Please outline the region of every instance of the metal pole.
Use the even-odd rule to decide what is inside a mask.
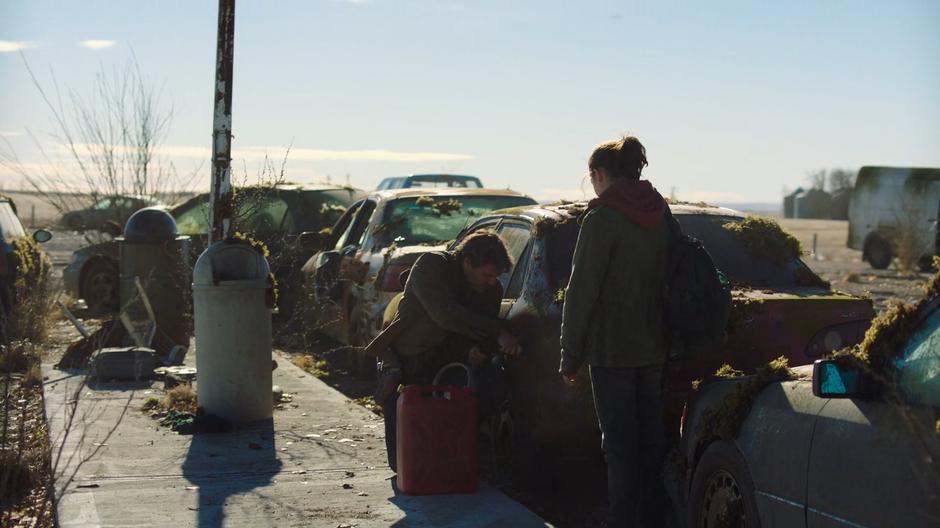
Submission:
[[[214,102],[213,149],[212,157],[213,173],[210,202],[212,221],[209,239],[209,244],[227,238],[230,234],[233,211],[233,194],[231,184],[232,91],[234,48],[234,28],[235,0],[219,0],[216,81]]]

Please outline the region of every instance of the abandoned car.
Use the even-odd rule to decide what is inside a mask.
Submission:
[[[687,526],[895,526],[916,527],[937,526],[940,513],[940,278],[939,273],[918,306],[894,306],[877,318],[859,348],[841,351],[832,357],[789,370],[783,364],[768,365],[754,375],[717,380],[703,385],[689,406],[675,471],[670,472],[674,499],[681,511],[688,511]]]
[[[500,316],[506,319],[523,344],[524,354],[505,362],[512,389],[496,430],[504,448],[512,450],[513,473],[527,475],[530,469],[544,471],[565,460],[600,456],[599,436],[588,375],[580,375],[575,388],[564,387],[558,372],[560,350],[559,339],[563,301],[579,227],[576,218],[586,209],[583,203],[547,206],[525,207],[495,212],[474,222],[458,239],[480,229],[495,229],[503,238],[515,263],[513,269],[501,277],[505,293]],[[749,225],[749,219],[730,209],[692,205],[672,205],[672,210],[684,232],[700,240],[732,284],[733,306],[724,339],[692,350],[673,350],[665,368],[666,426],[676,435],[682,409],[697,380],[715,371],[721,364],[733,361],[739,368],[751,370],[779,356],[789,357],[792,364],[807,364],[833,350],[859,342],[870,323],[874,311],[869,300],[834,292],[800,260],[798,247],[774,256],[752,251],[732,226]],[[385,313],[386,320],[393,316],[396,298]]]
[[[292,284],[302,263],[319,248],[319,231],[332,225],[350,204],[364,195],[363,191],[331,185],[309,185],[281,184],[274,187],[246,187],[236,189],[235,230],[253,236],[266,244],[270,252],[269,263],[279,284]],[[74,252],[63,274],[66,291],[74,297],[84,299],[91,313],[105,313],[117,310],[119,301],[118,288],[118,244],[114,240],[82,248]],[[210,219],[208,194],[204,192],[174,207],[169,211],[176,221],[178,234],[191,236],[192,263],[206,247]],[[293,308],[296,288],[282,287],[277,308],[286,314]]]
[[[142,208],[162,205],[159,201],[153,198],[142,196],[114,195],[101,198],[97,200],[89,207],[82,209],[70,211],[64,214],[60,220],[60,224],[66,228],[78,231],[89,230],[99,230],[115,236],[119,234],[127,220],[133,213]]]
[[[455,175],[445,174],[420,174],[405,176],[384,178],[377,187],[376,190],[384,190],[406,188],[483,188],[483,185],[479,178],[472,176]]]
[[[37,230],[29,238],[18,217],[14,200],[0,194],[0,345],[5,345],[10,337],[8,333],[8,325],[13,314],[17,303],[23,295],[28,295],[32,289],[43,285],[51,266],[51,261],[39,245],[52,239],[52,233],[43,229]]]
[[[375,192],[365,199],[353,204],[333,228],[332,247],[313,256],[303,267],[304,281],[310,306],[308,328],[317,328],[334,339],[347,344],[366,344],[381,328],[384,309],[391,298],[402,289],[398,275],[410,267],[423,252],[443,249],[463,229],[480,217],[498,209],[536,204],[535,199],[511,190],[467,189],[401,189]],[[363,373],[375,370],[369,359],[362,362]]]

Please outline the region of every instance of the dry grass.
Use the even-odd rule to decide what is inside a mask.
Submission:
[[[26,371],[23,381],[23,385],[26,387],[36,387],[41,386],[43,379],[42,369],[38,363],[34,363]]]
[[[195,389],[190,385],[178,385],[167,392],[164,397],[163,404],[164,408],[168,411],[188,412],[195,414],[197,409],[197,395]]]
[[[162,408],[162,403],[161,399],[153,396],[148,397],[142,405],[141,410],[146,411],[156,410]]]
[[[13,372],[25,373],[30,370],[33,366],[38,366],[40,362],[40,350],[38,346],[30,341],[21,340],[12,342],[9,346],[5,348],[0,356],[0,371],[8,373],[15,373]]]
[[[318,378],[328,378],[331,374],[328,362],[322,359],[318,359],[310,355],[299,355],[301,356],[296,356],[291,360],[295,365]]]

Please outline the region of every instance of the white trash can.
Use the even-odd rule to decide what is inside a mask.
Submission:
[[[271,418],[273,413],[272,384],[272,346],[271,309],[266,303],[269,267],[265,257],[246,243],[216,242],[206,249],[198,259],[193,272],[193,291],[197,370],[197,392],[198,404],[208,414],[220,417],[232,423],[244,423]]]

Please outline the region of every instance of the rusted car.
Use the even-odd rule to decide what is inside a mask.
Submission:
[[[444,188],[440,189],[406,189],[379,191],[352,205],[333,227],[332,247],[315,255],[303,266],[304,280],[310,306],[308,327],[317,329],[342,343],[357,345],[365,344],[380,331],[386,305],[394,295],[402,290],[398,275],[409,268],[423,252],[443,249],[469,224],[496,209],[537,204],[531,197],[509,190]],[[363,374],[375,368],[369,361],[360,361]]]
[[[562,308],[579,226],[575,219],[586,208],[583,203],[502,210],[480,219],[462,233],[461,237],[483,228],[495,229],[504,239],[516,264],[502,279],[505,293],[501,313],[521,339],[524,350],[522,357],[506,361],[512,389],[499,423],[494,426],[500,449],[510,449],[515,474],[527,474],[529,469],[544,470],[567,458],[581,458],[600,455],[599,435],[592,401],[589,376],[583,371],[575,388],[564,387],[559,374],[559,340]],[[668,428],[677,433],[680,414],[694,383],[730,361],[743,370],[751,370],[781,355],[788,357],[793,365],[811,363],[829,351],[859,342],[874,315],[870,301],[833,291],[797,257],[778,262],[754,255],[725,225],[743,222],[746,217],[732,210],[708,206],[672,205],[672,211],[686,233],[702,241],[717,265],[733,284],[734,306],[724,339],[695,350],[673,351],[666,367],[665,380]]]
[[[299,266],[319,248],[323,239],[318,232],[334,223],[351,203],[365,195],[364,191],[332,185],[310,185],[280,184],[273,188],[250,186],[237,189],[235,229],[253,236],[266,244],[271,254],[271,268],[280,285],[279,309],[286,314],[290,312],[296,299]],[[92,313],[104,313],[118,310],[118,245],[116,241],[108,241],[79,249],[74,252],[68,265],[63,272],[64,289],[73,297],[83,299]],[[169,211],[176,221],[178,234],[191,236],[194,261],[207,245],[209,227],[209,194],[203,193],[173,207]]]
[[[52,233],[44,229],[35,230],[31,236],[31,240],[19,219],[14,201],[8,197],[0,194],[0,346],[5,346],[10,338],[8,324],[15,313],[18,301],[36,291],[40,287],[45,288],[47,276],[52,264],[48,256],[39,245],[52,239]]]
[[[890,310],[875,321],[861,348],[865,355],[841,353],[792,370],[776,382],[764,374],[718,380],[704,385],[688,407],[676,469],[669,472],[674,501],[688,526],[758,527],[763,526],[889,526],[926,527],[940,524],[940,377],[940,275],[917,309]],[[737,430],[717,429],[715,423],[739,424]],[[754,392],[753,401],[740,396]]]

